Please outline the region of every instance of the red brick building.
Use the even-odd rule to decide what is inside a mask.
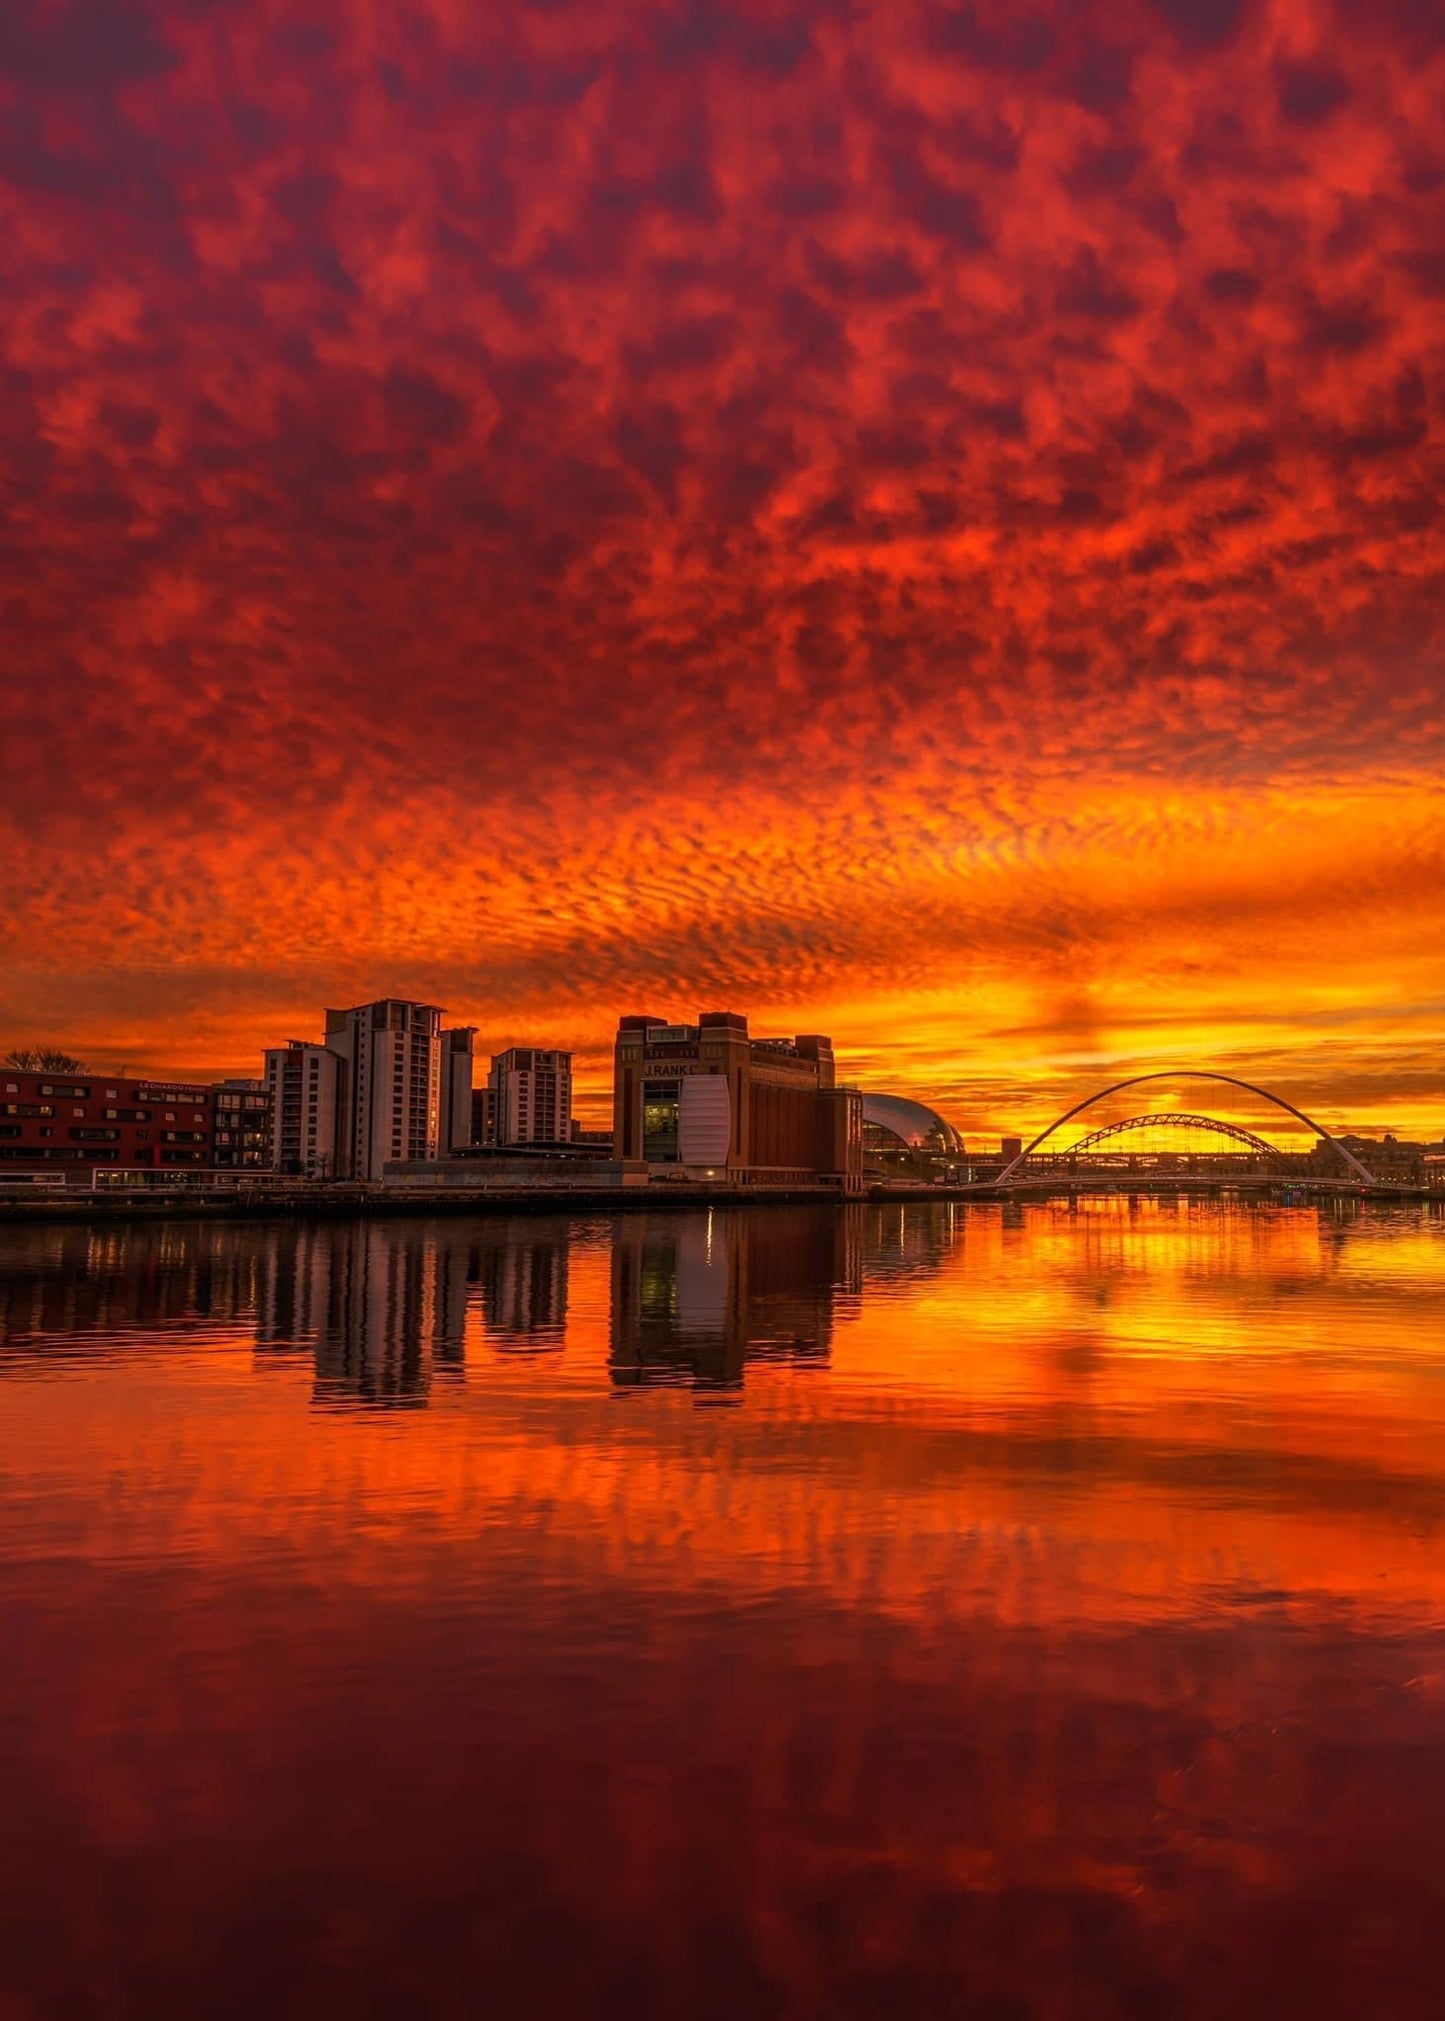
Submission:
[[[747,1018],[731,1012],[703,1012],[695,1024],[666,1024],[661,1018],[636,1015],[621,1018],[614,1054],[614,1158],[645,1163],[661,1176],[706,1179],[719,1177],[775,1186],[828,1180],[856,1192],[862,1185],[862,1098],[855,1089],[837,1087],[831,1040],[817,1033],[790,1038],[750,1038]]]
[[[215,1091],[209,1086],[86,1071],[77,1073],[27,1072],[0,1066],[0,1177],[28,1172],[59,1172],[84,1185],[97,1167],[149,1171],[206,1168],[214,1165]]]

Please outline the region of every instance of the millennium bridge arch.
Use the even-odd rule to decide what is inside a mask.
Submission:
[[[1239,1089],[1263,1099],[1304,1126],[1331,1146],[1353,1174],[1368,1186],[1375,1187],[1375,1178],[1348,1148],[1301,1109],[1271,1091],[1237,1077],[1213,1070],[1183,1068],[1132,1076],[1094,1092],[1077,1103],[1036,1136],[1000,1174],[994,1185],[1002,1187],[1011,1182],[1043,1144],[1064,1126],[1093,1105],[1127,1089],[1161,1081],[1202,1080]]]
[[[1131,1133],[1144,1130],[1171,1129],[1212,1134],[1257,1155],[1277,1156],[1277,1147],[1250,1131],[1213,1117],[1187,1112],[1160,1112],[1135,1116],[1097,1128],[1075,1142],[1066,1155],[1075,1156],[1087,1151],[1099,1149]]]

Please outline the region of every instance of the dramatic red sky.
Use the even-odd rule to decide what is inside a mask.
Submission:
[[[492,1045],[532,1038],[579,1048],[594,1108],[618,1011],[748,1010],[757,1029],[831,1029],[850,1077],[919,1092],[980,1133],[1044,1115],[1115,1068],[1204,1061],[1265,1078],[1333,1122],[1445,1128],[1445,686],[1440,511],[1445,302],[1445,58],[1437,0],[1071,0],[787,0],[429,0],[9,0],[0,15],[1,1044],[54,1037],[100,1064],[254,1072],[263,1043],[316,1031],[322,1006],[387,993],[432,997]]]

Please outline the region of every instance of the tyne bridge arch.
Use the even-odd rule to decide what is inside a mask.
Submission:
[[[1027,1170],[1028,1162],[1058,1131],[1096,1104],[1129,1089],[1157,1082],[1204,1081],[1244,1091],[1263,1100],[1329,1144],[1352,1176],[1373,1189],[1377,1181],[1353,1153],[1330,1132],[1282,1096],[1235,1076],[1208,1069],[1184,1068],[1132,1076],[1087,1095],[1042,1131],[1002,1170],[994,1184],[1002,1189]]]

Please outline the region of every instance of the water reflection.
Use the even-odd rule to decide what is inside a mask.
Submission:
[[[1288,1210],[1122,1197],[1104,1201],[545,1219],[0,1228],[0,1772],[1,2014],[468,2015],[485,2001],[507,2015],[1043,2018],[1434,2021],[1445,1885],[1436,1853],[1445,1789],[1445,1224],[1427,1211]]]
[[[468,1277],[480,1287],[484,1337],[499,1349],[514,1352],[547,1352],[561,1349],[565,1338],[568,1309],[570,1230],[562,1223],[506,1220],[493,1225],[469,1248]]]
[[[609,1364],[613,1383],[620,1389],[675,1383],[703,1392],[740,1391],[749,1359],[791,1363],[803,1367],[827,1363],[838,1300],[856,1300],[862,1283],[864,1210],[855,1208],[820,1217],[815,1210],[781,1208],[759,1217],[743,1210],[635,1215],[617,1221],[612,1238]]]
[[[437,1380],[460,1376],[470,1348],[530,1353],[560,1351],[568,1333],[569,1273],[579,1230],[564,1220],[518,1217],[482,1221],[103,1224],[10,1231],[0,1249],[0,1341],[32,1351],[123,1348],[177,1329],[193,1336],[250,1324],[260,1358],[312,1357],[317,1404],[420,1408]],[[959,1236],[958,1210],[951,1206],[903,1210],[854,1205],[830,1213],[798,1208],[630,1214],[610,1225],[610,1368],[617,1388],[680,1382],[701,1391],[741,1390],[747,1362],[825,1365],[838,1313],[855,1311],[866,1283],[917,1281],[940,1269]]]

